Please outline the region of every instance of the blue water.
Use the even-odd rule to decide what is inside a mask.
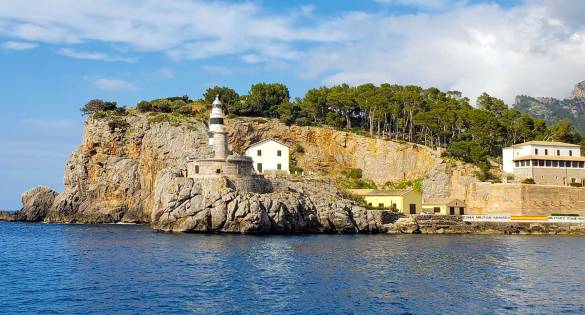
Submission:
[[[476,236],[364,235],[251,236],[225,235],[172,234],[156,233],[146,226],[118,225],[55,225],[20,223],[0,223],[0,313],[129,313],[308,313],[313,314],[336,313],[389,313],[444,314],[533,313],[585,313],[585,238],[571,237]]]

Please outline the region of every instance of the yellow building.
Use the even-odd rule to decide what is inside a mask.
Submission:
[[[422,212],[422,194],[411,189],[406,189],[404,190],[372,190],[364,194],[364,198],[368,205],[380,208],[390,209],[407,214],[418,214]]]
[[[423,203],[422,207],[424,211],[435,215],[465,215],[465,205],[464,201],[457,199],[431,199]]]

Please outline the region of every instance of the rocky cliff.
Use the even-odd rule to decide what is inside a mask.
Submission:
[[[255,119],[231,119],[227,125],[230,131],[230,142],[236,152],[243,152],[247,146],[266,138],[274,138],[288,145],[292,150],[298,166],[307,171],[335,175],[350,168],[360,168],[363,172],[363,176],[379,184],[383,184],[387,182],[397,182],[425,177],[434,170],[436,166],[442,163],[438,153],[426,147],[410,143],[401,143],[388,141],[361,136],[350,132],[339,131],[328,127],[315,127],[287,126],[277,120]]]
[[[145,222],[160,230],[187,231],[261,233],[317,232],[380,232],[389,221],[387,217],[379,212],[367,211],[345,196],[332,182],[320,178],[296,180],[282,179],[270,179],[271,191],[265,194],[256,194],[239,191],[226,179],[203,182],[184,177],[188,159],[206,157],[211,154],[207,141],[207,127],[200,121],[188,119],[178,122],[160,122],[151,116],[138,114],[125,117],[90,119],[86,122],[82,143],[67,161],[64,178],[65,190],[59,194],[45,188],[36,188],[23,195],[23,208],[18,217],[30,221],[100,223],[113,222]],[[240,152],[251,143],[270,137],[278,139],[290,145],[299,166],[315,173],[336,174],[347,168],[362,168],[365,177],[380,183],[425,177],[429,177],[425,184],[431,194],[441,196],[464,193],[465,188],[458,187],[473,178],[465,168],[452,167],[442,161],[436,152],[421,146],[384,141],[326,128],[286,126],[274,120],[246,119],[233,119],[228,121],[231,144],[234,150]]]

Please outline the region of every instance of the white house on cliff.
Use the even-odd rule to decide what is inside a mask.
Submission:
[[[284,144],[273,139],[266,139],[249,146],[245,151],[244,155],[252,158],[254,170],[259,174],[276,173],[289,173],[289,148]]]

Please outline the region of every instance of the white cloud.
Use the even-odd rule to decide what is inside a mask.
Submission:
[[[97,88],[102,90],[115,92],[116,91],[135,91],[139,88],[134,84],[130,82],[124,80],[111,78],[107,78],[101,77],[103,78],[84,78],[93,84]]]
[[[2,49],[9,50],[17,50],[15,51],[27,50],[32,49],[38,47],[38,44],[29,42],[28,42],[7,41],[1,45]]]
[[[269,15],[259,6],[252,3],[233,3],[178,0],[174,1],[158,0],[143,0],[139,5],[134,1],[122,1],[62,0],[49,2],[42,0],[3,0],[0,9],[0,35],[55,44],[80,43],[94,41],[113,43],[120,47],[140,51],[162,51],[177,59],[194,59],[220,55],[228,55],[255,52],[259,54],[273,46],[280,51],[284,46],[288,52],[295,49],[291,44],[296,41],[330,41],[342,35],[335,32],[322,32],[311,27],[299,26],[294,17],[299,14],[281,15]],[[304,16],[311,13],[310,7],[299,7]]]
[[[136,58],[111,55],[105,53],[80,51],[68,48],[62,48],[56,52],[61,55],[78,59],[93,60],[113,62],[126,62],[131,63],[136,62]]]
[[[373,0],[376,2],[387,5],[398,5],[414,7],[433,10],[444,9],[454,5],[463,5],[468,1],[456,0]]]
[[[516,94],[525,94],[565,97],[575,82],[585,79],[585,0],[525,0],[512,8],[503,8],[495,4],[473,4],[464,0],[377,0],[381,2],[424,8],[419,14],[397,15],[391,12],[374,13],[360,12],[319,16],[314,7],[300,7],[274,14],[261,7],[259,2],[207,2],[191,0],[168,1],[164,0],[124,1],[57,0],[49,2],[38,0],[4,0],[0,9],[0,34],[23,41],[45,42],[60,45],[74,43],[103,42],[128,52],[162,52],[174,59],[200,59],[229,55],[256,67],[282,68],[301,77],[320,80],[328,84],[340,83],[391,82],[460,90],[472,99],[484,91],[512,102]],[[122,80],[104,79],[96,86],[107,89],[137,89],[133,84]],[[69,55],[94,59],[114,58],[106,54],[69,51]],[[203,66],[204,71],[218,70]],[[224,69],[221,73],[234,73]]]
[[[399,16],[384,16],[371,14],[364,16],[349,15],[331,23],[328,27],[344,31],[355,40],[329,44],[316,48],[307,54],[309,62],[305,65],[304,76],[311,78],[323,77],[326,84],[345,82],[358,84],[369,81],[378,82],[397,82],[403,84],[414,84],[462,91],[473,100],[483,91],[505,99],[512,104],[517,93],[544,96],[566,97],[574,83],[585,79],[585,29],[572,27],[557,17],[551,17],[550,8],[544,5],[530,3],[506,10],[496,5],[472,5],[436,15],[422,14]],[[585,11],[580,14],[585,18]]]

